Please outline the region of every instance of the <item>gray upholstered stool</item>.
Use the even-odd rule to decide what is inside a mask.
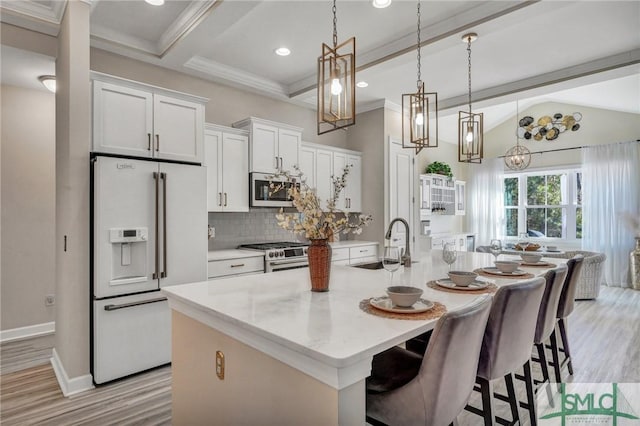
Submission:
[[[482,398],[482,409],[467,405],[464,409],[484,417],[484,424],[488,426],[493,425],[495,415],[493,381],[504,378],[507,388],[507,396],[502,398],[509,403],[514,423],[519,420],[518,403],[513,382],[513,373],[520,368],[524,368],[526,383],[528,405],[534,406],[534,394],[530,363],[532,345],[533,345],[537,318],[544,290],[545,278],[537,277],[501,287],[495,294],[481,349],[476,380],[477,386],[475,390],[480,391]],[[498,423],[512,423],[504,419],[495,417]],[[532,424],[535,424],[535,413],[532,418]]]
[[[491,296],[485,295],[465,307],[445,314],[438,320],[431,337],[424,357],[399,347],[392,348],[374,357],[371,376],[367,379],[366,412],[368,422],[373,424],[408,425],[425,425],[444,426],[453,422],[464,407],[472,391],[483,336],[491,304]]]

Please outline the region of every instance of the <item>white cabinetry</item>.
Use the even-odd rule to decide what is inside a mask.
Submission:
[[[341,242],[331,243],[332,247],[332,263],[338,265],[349,265],[363,263],[374,262],[378,261],[378,243],[370,242],[348,241],[343,241]]]
[[[249,131],[250,149],[250,171],[255,172],[270,173],[275,173],[279,170],[292,171],[294,165],[299,165],[299,154],[302,135],[302,129],[297,127],[256,118],[251,117],[244,120],[234,123],[232,127],[244,129]]]
[[[205,157],[204,164],[207,168],[207,206],[209,212],[249,212],[248,151],[248,131],[207,124],[205,130],[205,138],[204,147]]]
[[[463,181],[455,181],[455,215],[465,215],[466,209],[466,183]]]
[[[93,151],[97,152],[198,163],[203,162],[204,104],[208,99],[180,93],[144,84],[92,72],[93,86]]]
[[[308,143],[303,143],[300,152],[300,169],[306,178],[308,186],[316,189],[316,193],[322,202],[323,208],[326,208],[327,201],[332,197],[333,185],[333,159],[334,153],[330,148]]]
[[[420,177],[420,211],[421,217],[438,214],[441,215],[464,215],[466,208],[465,181],[453,181],[442,175],[432,174],[422,174]]]
[[[234,276],[264,273],[264,256],[259,257],[253,257],[232,259],[216,260],[208,260],[208,279],[222,278],[223,277],[228,278]]]
[[[378,261],[378,244],[371,244],[365,246],[351,247],[349,250],[349,256],[350,264],[354,264],[370,262],[374,262]]]
[[[362,211],[362,157],[360,153],[334,152],[333,159],[333,173],[335,177],[341,176],[345,167],[348,165],[352,166],[347,177],[346,186],[343,190],[337,202],[337,207],[346,211],[353,212],[358,212]]]

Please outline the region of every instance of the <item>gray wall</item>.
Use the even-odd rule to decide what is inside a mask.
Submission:
[[[1,90],[2,128],[1,135],[1,225],[2,231],[1,284],[0,293],[1,305],[0,328],[4,330],[54,321],[54,307],[45,307],[44,301],[45,295],[55,293],[54,237],[55,233],[55,172],[54,168],[55,132],[55,97],[52,93],[2,85]]]

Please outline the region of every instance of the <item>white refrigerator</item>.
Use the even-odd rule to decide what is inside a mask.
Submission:
[[[99,384],[165,364],[171,361],[171,318],[167,300],[159,293],[162,287],[207,280],[207,219],[206,168],[200,166],[103,156],[95,156],[92,161],[93,198],[92,267],[92,325],[91,329],[92,353],[91,372],[95,383]]]

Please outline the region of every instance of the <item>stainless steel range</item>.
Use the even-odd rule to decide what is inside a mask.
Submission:
[[[308,267],[307,250],[308,244],[297,242],[266,242],[268,243],[244,244],[237,247],[240,249],[244,249],[260,251],[264,252],[265,256],[265,273]]]

